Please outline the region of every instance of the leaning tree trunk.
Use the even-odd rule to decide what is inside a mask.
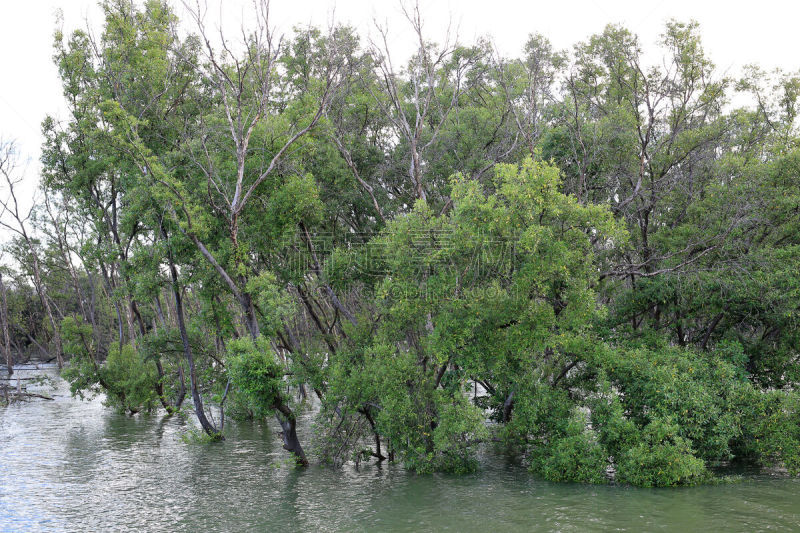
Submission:
[[[222,279],[228,286],[241,307],[246,328],[252,339],[256,340],[260,334],[256,310],[252,297],[248,292],[239,290],[246,285],[246,279],[240,276],[238,286],[196,235],[186,232],[187,236],[191,238],[197,248],[218,273]],[[273,406],[276,411],[275,415],[282,429],[282,436],[284,444],[284,449],[293,453],[298,464],[305,466],[308,462],[296,433],[296,417],[290,407],[281,399],[278,404]],[[236,236],[234,232],[232,242],[236,244]]]
[[[172,279],[172,289],[175,303],[176,315],[184,352],[189,369],[190,388],[196,415],[204,431],[211,437],[222,439],[222,436],[214,425],[210,422],[206,416],[198,386],[196,373],[193,355],[186,328],[184,319],[183,304],[178,283],[178,274],[174,263],[169,256],[169,266]]]
[[[296,432],[296,415],[283,399],[279,397],[278,402],[274,407],[276,419],[282,428],[281,434],[283,442],[283,448],[292,453],[297,464],[301,466],[308,466],[308,461],[305,454]],[[260,336],[260,330],[254,304],[253,305],[252,296],[248,293],[243,293],[239,301],[242,307],[245,325],[252,339],[255,340]]]
[[[298,465],[305,466],[309,464],[296,432],[296,415],[283,399],[279,398],[278,404],[274,406],[276,419],[282,428],[281,434],[283,441],[283,445],[284,449],[292,453]],[[242,292],[239,301],[242,308],[245,326],[249,334],[254,341],[260,336],[260,329],[254,303],[251,294],[247,292]],[[243,287],[246,286],[246,279],[240,276],[240,282]]]
[[[281,435],[284,443],[283,448],[293,454],[296,462],[299,466],[308,466],[309,463],[303,449],[296,432],[296,416],[292,410],[283,401],[274,408],[276,409],[275,416],[282,429]]]
[[[283,442],[284,449],[292,453],[298,465],[305,466],[309,464],[296,432],[296,415],[283,399],[279,397],[278,402],[274,407],[276,419],[282,428],[281,434]],[[249,294],[239,302],[243,306],[245,325],[252,339],[256,340],[260,334],[259,327],[252,300]]]

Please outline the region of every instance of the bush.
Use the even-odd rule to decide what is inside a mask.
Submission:
[[[566,435],[553,440],[547,445],[534,451],[530,470],[551,481],[564,482],[603,483],[607,481],[606,470],[608,466],[608,453],[603,445],[598,441],[597,436],[587,425],[586,415],[577,411],[570,420]]]
[[[106,388],[106,403],[124,412],[134,413],[144,410],[151,410],[154,406],[157,399],[155,389],[158,378],[154,365],[150,362],[145,361],[141,353],[129,344],[122,345],[114,344],[110,348],[107,360],[100,370],[100,375]]]
[[[239,395],[238,399],[245,408],[252,412],[255,417],[259,418],[270,416],[281,398],[282,381],[283,371],[265,340],[261,337],[255,342],[248,338],[230,340],[227,346],[228,351],[227,366],[230,378],[233,386]]]
[[[750,459],[762,466],[782,465],[793,475],[800,473],[800,396],[795,391],[772,391],[764,392],[753,390],[747,405],[747,416],[744,436],[740,442],[739,455],[745,460]]]
[[[615,389],[621,393],[622,406],[629,417],[641,429],[657,418],[671,418],[678,435],[690,441],[698,457],[710,462],[727,461],[733,456],[730,444],[743,432],[740,407],[742,396],[752,385],[742,380],[734,365],[711,354],[701,354],[685,349],[667,346],[657,348],[639,347],[631,349],[608,350],[599,365]]]
[[[483,412],[475,406],[469,403],[464,396],[456,396],[451,398],[443,394],[439,396],[438,415],[438,423],[433,432],[433,443],[436,456],[435,469],[439,471],[455,473],[466,473],[476,470],[478,465],[474,455],[474,443],[488,436],[488,431],[485,424]]]
[[[100,368],[98,363],[94,358],[93,332],[92,326],[82,321],[69,316],[63,319],[61,325],[61,331],[64,353],[69,359],[69,365],[63,369],[61,376],[69,383],[72,396],[78,396],[83,399],[87,396],[91,397],[103,391],[103,387],[100,384]]]
[[[616,479],[622,483],[628,483],[643,487],[662,487],[684,485],[694,485],[710,480],[710,475],[703,460],[695,456],[688,440],[679,436],[677,426],[666,420],[655,420],[644,429],[641,442],[623,452],[618,461]]]

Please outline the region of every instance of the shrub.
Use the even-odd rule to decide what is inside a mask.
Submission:
[[[677,435],[679,427],[667,420],[655,420],[644,429],[641,442],[623,452],[617,466],[617,478],[619,482],[645,487],[661,487],[683,485],[694,485],[711,479],[703,461],[695,456],[688,440]]]
[[[145,361],[141,353],[129,344],[122,345],[114,344],[110,347],[107,360],[100,370],[100,375],[106,388],[106,403],[122,411],[126,411],[132,414],[144,410],[151,410],[154,406],[157,399],[155,389],[158,378],[154,365]]]
[[[236,390],[243,405],[252,412],[255,417],[265,417],[271,415],[281,396],[283,370],[276,360],[265,339],[260,338],[255,342],[248,338],[242,338],[230,341],[227,346],[229,356],[227,360],[227,367],[232,384]]]

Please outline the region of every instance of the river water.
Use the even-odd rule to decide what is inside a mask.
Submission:
[[[181,439],[193,422],[147,414],[130,417],[106,409],[98,398],[88,402],[70,398],[64,382],[56,380],[56,388],[40,389],[56,401],[35,400],[0,408],[0,531],[281,531],[543,531],[787,531],[800,531],[800,479],[752,474],[739,483],[682,489],[647,489],[548,483],[534,478],[521,467],[490,453],[485,455],[480,472],[465,476],[432,475],[422,476],[407,473],[400,466],[371,464],[337,470],[316,466],[301,470],[290,465],[271,424],[231,423],[225,443],[199,444]]]

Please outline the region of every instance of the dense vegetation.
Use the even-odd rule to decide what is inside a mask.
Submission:
[[[434,44],[423,34],[419,11],[408,9],[408,21],[418,38],[415,55],[401,66],[381,44],[364,45],[351,27],[300,28],[283,41],[270,31],[265,4],[257,7],[243,42],[223,40],[198,17],[181,27],[171,7],[159,1],[107,0],[102,34],[56,32],[55,56],[70,114],[67,121],[44,120],[42,199],[29,218],[5,192],[3,218],[15,266],[2,272],[6,358],[56,358],[75,394],[105,393],[109,405],[129,413],[162,408],[169,415],[190,404],[208,438],[222,439],[227,416],[277,418],[284,446],[299,464],[393,459],[418,472],[468,471],[477,467],[475,449],[484,442],[519,453],[533,472],[552,480],[604,483],[612,470],[617,481],[646,487],[691,484],[713,480],[712,468],[733,460],[800,471],[800,138],[797,119],[800,77],[750,68],[740,80],[720,74],[705,55],[696,23],[669,22],[659,40],[662,56],[645,63],[639,37],[612,25],[564,53],[540,35],[531,35],[520,58],[502,58],[488,42]],[[296,430],[302,410],[316,413],[313,454],[307,454]],[[7,193],[17,184],[13,146],[5,145],[1,164]]]

